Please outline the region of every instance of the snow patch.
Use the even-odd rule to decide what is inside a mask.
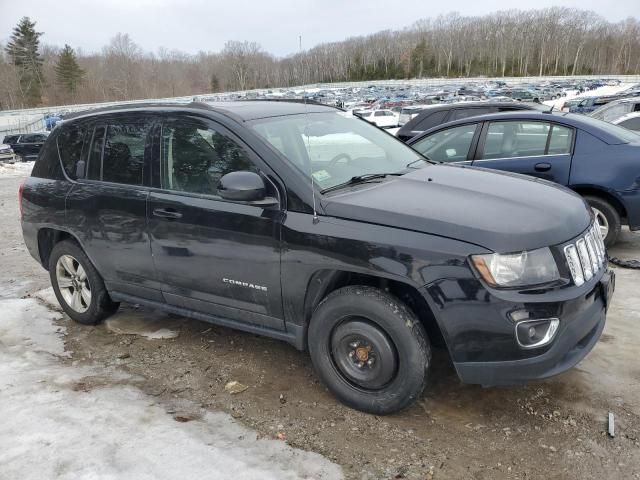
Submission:
[[[61,307],[59,303],[52,287],[47,288],[38,291],[31,296],[38,299],[43,302],[48,306],[54,309],[59,310]]]
[[[3,480],[78,479],[100,479],[133,478],[140,480],[187,478],[252,480],[343,479],[341,469],[318,454],[293,449],[281,441],[258,439],[255,433],[238,424],[226,414],[205,412],[192,405],[199,414],[176,420],[150,397],[131,385],[117,385],[127,376],[111,370],[67,365],[58,358],[65,354],[62,336],[65,330],[53,322],[62,316],[50,311],[35,299],[0,300],[0,410],[3,416],[0,426],[0,462]]]
[[[180,332],[179,328],[182,322],[171,319],[165,314],[161,314],[150,316],[142,312],[130,311],[125,310],[118,313],[105,321],[105,325],[107,329],[117,334],[132,335],[136,335],[145,337],[149,339],[169,339],[178,337]]]
[[[31,161],[27,162],[18,162],[13,164],[7,163],[0,163],[0,176],[26,176],[30,175],[34,165],[35,161]]]

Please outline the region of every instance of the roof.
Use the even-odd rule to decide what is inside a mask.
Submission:
[[[76,112],[65,117],[65,121],[73,119],[89,117],[112,113],[118,113],[148,111],[210,111],[217,112],[243,122],[262,118],[309,113],[336,112],[336,108],[319,104],[311,101],[293,100],[286,101],[278,100],[249,100],[247,101],[205,102],[180,103],[162,102],[147,102],[131,104],[125,103],[118,105]]]
[[[415,137],[407,143],[411,144],[425,136],[441,129],[481,121],[514,120],[524,120],[551,121],[572,127],[581,129],[595,136],[608,144],[621,144],[621,138],[614,133],[613,129],[620,128],[603,121],[597,120],[585,115],[556,111],[552,111],[542,112],[534,110],[521,110],[515,111],[486,114],[453,121],[433,127],[422,134]]]

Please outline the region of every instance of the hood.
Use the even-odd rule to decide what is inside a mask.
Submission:
[[[485,169],[446,165],[433,165],[396,177],[390,177],[378,183],[370,183],[344,190],[325,198],[323,204],[328,215],[437,235],[472,243],[500,253],[515,252],[559,244],[577,236],[587,228],[591,220],[590,211],[581,197],[563,187],[540,179],[512,173]]]

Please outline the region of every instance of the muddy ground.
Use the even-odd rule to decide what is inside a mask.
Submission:
[[[119,368],[133,375],[128,380],[143,389],[180,421],[195,419],[207,409],[224,411],[265,436],[283,438],[293,446],[321,453],[341,465],[348,479],[580,479],[591,478],[624,479],[640,478],[640,363],[638,359],[640,336],[640,271],[616,268],[617,286],[604,335],[591,354],[573,370],[555,378],[518,387],[488,388],[460,384],[445,352],[436,352],[428,389],[417,404],[396,415],[381,417],[363,414],[340,405],[316,379],[309,357],[284,343],[128,305],[115,316],[112,325],[137,325],[155,321],[155,326],[179,331],[177,338],[154,339],[114,332],[105,325],[82,327],[65,320],[68,329],[67,348],[73,352],[70,363]],[[22,243],[16,195],[20,177],[0,178],[0,297],[26,297],[49,286],[48,275],[28,254]],[[620,245],[611,254],[640,260],[640,235],[626,232]],[[105,381],[98,376],[86,378],[73,387],[80,391],[102,387]],[[606,435],[606,416],[613,411],[616,421],[616,438]],[[238,381],[249,388],[232,396],[224,388],[229,381]]]

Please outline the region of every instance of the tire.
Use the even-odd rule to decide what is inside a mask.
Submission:
[[[590,196],[584,196],[585,199],[596,215],[596,219],[601,227],[601,231],[604,230],[603,226],[606,222],[606,235],[604,238],[605,247],[612,247],[616,242],[621,230],[621,221],[620,216],[616,209],[608,202],[600,197]]]
[[[14,159],[16,163],[24,162],[25,161],[23,156],[19,154],[15,154],[15,159]]]
[[[308,339],[311,358],[318,375],[331,392],[343,403],[357,410],[378,415],[394,413],[408,406],[419,398],[425,387],[431,360],[431,350],[430,343],[423,326],[413,312],[397,298],[376,288],[365,286],[348,286],[332,292],[319,304],[313,314],[309,328]]]
[[[82,249],[75,241],[65,240],[56,244],[52,250],[49,260],[49,272],[52,285],[57,299],[64,311],[70,318],[78,323],[86,325],[94,325],[114,313],[119,308],[119,303],[113,302],[109,296],[102,278]]]

